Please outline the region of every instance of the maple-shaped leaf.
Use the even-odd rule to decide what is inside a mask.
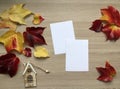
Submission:
[[[48,58],[49,56],[47,49],[41,46],[37,46],[39,47],[36,47],[34,52],[34,56],[38,58]]]
[[[0,15],[1,19],[6,20],[4,19],[10,20],[17,23],[22,24],[26,24],[24,20],[24,18],[32,13],[31,11],[24,8],[23,9],[24,4],[18,4],[14,5],[10,8],[7,10],[3,11]]]
[[[16,30],[17,26],[15,23],[9,20],[1,20],[0,23],[0,29],[3,28],[9,28],[11,30]]]
[[[24,37],[24,40],[29,46],[34,47],[35,44],[43,45],[47,43],[46,42],[43,36],[42,37],[43,30],[44,32],[45,27],[27,27],[26,30],[27,31],[23,33]]]
[[[120,27],[119,27],[115,25],[107,25],[105,26],[104,26],[102,31],[106,36],[106,40],[116,41],[117,40],[120,38]]]
[[[7,31],[5,34],[4,33],[1,37],[0,35],[0,42],[3,43],[8,53],[9,52],[13,50],[15,50],[19,52],[20,53],[22,53],[23,49],[23,45],[24,41],[22,34],[20,32],[16,32],[12,30]]]
[[[31,57],[32,53],[31,54],[31,49],[30,48],[26,48],[23,50],[23,54],[28,57]]]
[[[111,82],[112,81],[114,76],[116,75],[116,71],[114,67],[112,66],[107,62],[106,61],[105,68],[103,67],[96,67],[97,71],[101,74],[100,75],[97,79],[104,82]]]
[[[33,22],[33,24],[37,25],[41,23],[44,19],[41,15],[37,14],[34,14],[33,17],[34,18],[32,22]]]
[[[104,82],[109,82],[113,80],[113,78],[110,74],[108,69],[101,67],[96,67],[96,68],[100,74],[100,75],[97,79]]]
[[[9,74],[11,78],[12,77],[15,76],[17,72],[19,63],[19,58],[15,56],[17,55],[10,53],[0,56],[0,73],[3,74]]]
[[[106,40],[115,41],[119,39],[120,37],[120,15],[118,10],[111,6],[108,6],[108,8],[105,8],[101,9],[102,18],[101,16],[101,18],[94,21],[92,25],[89,29],[96,32],[101,32],[105,34],[106,38]]]
[[[101,11],[102,15],[101,20],[103,20],[109,23],[110,24],[117,24],[115,25],[120,26],[120,15],[119,11],[112,6],[108,6],[108,8],[105,8],[101,9]]]

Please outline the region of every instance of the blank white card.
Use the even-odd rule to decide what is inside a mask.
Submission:
[[[65,47],[66,39],[69,39],[67,38],[71,39],[75,39],[74,32],[73,24],[72,21],[64,21],[66,22],[62,22],[54,23],[50,24],[51,31],[53,43],[54,51],[55,54],[61,54],[65,53],[66,49]]]
[[[66,71],[88,71],[88,65],[89,67],[88,62],[88,40],[66,40]]]

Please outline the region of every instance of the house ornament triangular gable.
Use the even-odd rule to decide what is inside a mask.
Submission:
[[[37,74],[37,73],[30,62],[24,64],[25,68],[23,74],[24,75],[27,71],[28,68],[31,68],[34,73]]]

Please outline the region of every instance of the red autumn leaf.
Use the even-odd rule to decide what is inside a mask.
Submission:
[[[110,71],[110,75],[114,77],[116,75],[116,71],[114,67],[109,64],[110,63],[106,61],[105,67],[109,70],[107,71]]]
[[[11,78],[12,77],[15,76],[17,72],[18,68],[19,60],[18,56],[17,58],[16,55],[11,53],[10,53],[0,56],[0,73],[5,74],[9,74]]]
[[[89,29],[94,31],[97,32],[101,32],[103,27],[103,24],[101,20],[95,20],[93,23],[92,27],[89,28]]]
[[[34,47],[35,44],[43,45],[47,43],[46,42],[43,36],[42,37],[43,30],[44,32],[45,27],[27,27],[26,30],[27,31],[23,33],[25,42],[29,45],[29,46]]]
[[[104,26],[104,27],[102,31],[106,36],[106,40],[116,41],[117,40],[120,38],[120,27],[114,26],[116,25],[113,25],[109,26],[111,25],[108,25]]]
[[[108,82],[112,81],[113,79],[112,75],[111,77],[110,75],[108,69],[102,67],[98,67],[95,69],[97,69],[100,74],[100,75],[97,79],[101,81]]]
[[[115,25],[120,26],[120,15],[119,11],[112,6],[108,6],[108,8],[105,8],[101,9],[101,13],[102,15],[101,20],[103,20],[109,23],[110,24],[117,24]]]
[[[92,25],[89,29],[96,32],[103,32],[105,34],[106,38],[106,40],[115,41],[119,39],[120,37],[120,14],[118,10],[111,6],[108,6],[108,8],[105,8],[101,9],[102,18],[101,16],[100,20],[95,20]]]
[[[97,79],[104,82],[111,82],[112,81],[114,76],[116,75],[116,71],[113,66],[112,66],[107,62],[106,61],[105,68],[101,67],[96,67],[97,71],[101,74],[100,75]]]
[[[31,57],[32,53],[31,54],[31,49],[30,48],[26,48],[23,50],[23,54],[28,57]]]

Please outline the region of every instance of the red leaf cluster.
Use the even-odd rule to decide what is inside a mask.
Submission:
[[[111,6],[108,6],[108,8],[105,8],[101,9],[102,18],[101,16],[101,18],[94,21],[92,25],[89,29],[96,32],[103,32],[105,34],[106,38],[106,40],[115,41],[119,39],[120,37],[120,14],[118,10]]]
[[[35,44],[39,44],[42,45],[46,44],[46,42],[43,36],[42,37],[43,30],[44,32],[45,27],[27,27],[26,30],[27,31],[23,33],[24,37],[24,40],[26,43],[27,44],[31,47],[34,47]]]
[[[12,77],[15,76],[17,72],[18,68],[19,60],[18,56],[17,58],[16,55],[11,53],[10,53],[0,56],[0,73],[5,74],[9,74],[11,78]]]
[[[113,66],[112,66],[107,62],[106,61],[105,68],[103,67],[96,67],[97,71],[101,74],[100,75],[97,79],[104,82],[111,82],[112,81],[114,76],[116,75],[116,71]]]

